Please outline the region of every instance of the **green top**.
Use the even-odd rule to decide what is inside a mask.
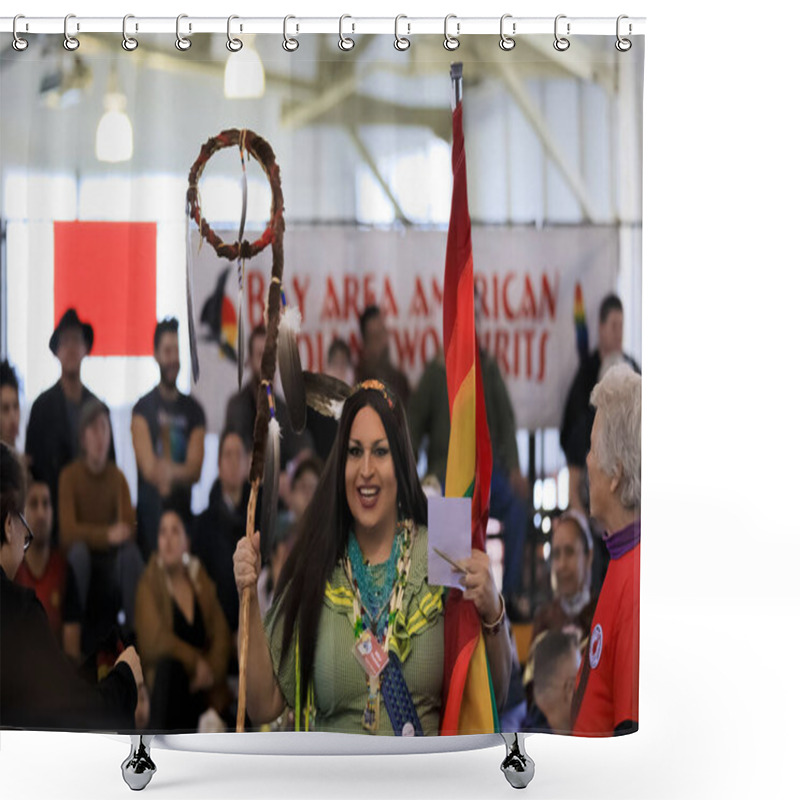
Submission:
[[[401,610],[397,617],[389,646],[400,658],[405,679],[413,698],[425,735],[437,735],[439,727],[444,656],[443,588],[430,586],[427,581],[427,529],[419,526],[413,542],[409,576]],[[354,656],[353,595],[340,561],[335,567],[326,587],[313,670],[313,687],[316,710],[314,730],[366,734],[361,723],[368,693],[366,674]],[[268,611],[264,621],[264,628],[281,692],[289,707],[295,708],[297,683],[295,649],[280,663],[283,621],[277,604]],[[392,725],[382,699],[378,734],[393,735]]]
[[[428,436],[427,455],[428,473],[440,477],[445,476],[450,435],[450,420],[446,368],[440,352],[437,357],[428,362],[415,392],[408,405],[408,418],[414,452],[418,453],[424,437]],[[492,447],[493,461],[508,474],[519,467],[519,456],[516,441],[516,425],[513,407],[497,361],[482,349],[480,355],[487,420]]]

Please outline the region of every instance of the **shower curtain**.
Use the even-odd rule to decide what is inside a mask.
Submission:
[[[546,36],[517,36],[512,50],[498,47],[498,36],[463,36],[457,51],[443,48],[441,37],[419,36],[404,50],[386,35],[298,35],[298,48],[279,36],[194,34],[183,50],[172,34],[139,34],[136,49],[122,49],[118,34],[83,34],[72,52],[56,36],[30,35],[24,52],[5,44],[0,59],[0,139],[0,210],[2,221],[3,416],[12,420],[15,390],[20,414],[3,432],[31,470],[24,514],[31,525],[34,486],[48,488],[53,521],[39,520],[16,582],[36,589],[61,650],[72,630],[72,657],[57,664],[94,684],[110,675],[125,645],[137,647],[144,670],[136,701],[116,730],[235,730],[238,694],[264,675],[238,677],[236,628],[242,624],[231,558],[247,526],[247,494],[257,495],[261,574],[249,613],[265,619],[281,714],[264,721],[250,708],[245,728],[420,735],[529,730],[604,736],[638,729],[638,494],[624,528],[607,529],[600,486],[613,468],[585,466],[592,427],[590,391],[619,362],[641,373],[641,139],[644,39],[621,51],[612,36],[574,37],[565,50]],[[358,457],[351,443],[337,444],[337,420],[319,409],[348,398],[341,385],[375,393],[398,420],[429,503],[404,540],[401,486],[396,549],[380,575],[356,535],[374,500],[354,509],[342,495],[329,508],[343,509],[334,568],[321,575],[315,636],[282,639],[279,562],[300,582],[315,553],[293,551],[313,541],[296,506],[301,478],[345,491],[345,460]],[[98,534],[82,536],[88,572],[82,579],[66,531],[74,492],[63,469],[89,463],[86,431],[94,424],[84,394],[49,412],[35,402],[76,376],[59,347],[68,330],[80,334],[79,383],[105,404],[117,491],[103,520],[85,511]],[[175,672],[193,711],[192,724],[153,725],[158,667],[168,654]],[[177,510],[186,541],[181,560],[194,600],[182,609],[171,586],[163,519]],[[250,467],[256,403],[280,431],[276,468]],[[5,683],[0,725],[77,731],[86,727],[80,714],[17,718]],[[253,349],[281,350],[278,336],[304,372],[338,376],[322,386]],[[112,527],[127,524],[125,537],[140,563],[125,573]],[[24,652],[3,641],[3,675],[26,670]],[[462,596],[467,578],[478,573],[491,598]],[[295,424],[298,384],[311,402],[303,424]],[[60,435],[66,433],[62,450],[35,447],[36,440]],[[37,573],[49,560],[60,565],[62,583]],[[139,609],[152,607],[162,634],[154,636]],[[393,475],[400,479],[398,444],[390,438]],[[158,349],[176,333],[176,351],[165,357]],[[224,448],[230,430],[239,433],[234,456]],[[133,516],[122,519],[125,493]],[[171,479],[153,470],[168,463]]]

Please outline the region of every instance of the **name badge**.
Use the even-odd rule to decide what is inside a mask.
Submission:
[[[353,652],[359,663],[365,671],[368,677],[373,679],[379,676],[388,663],[388,656],[378,642],[374,634],[371,630],[364,630],[354,645]]]

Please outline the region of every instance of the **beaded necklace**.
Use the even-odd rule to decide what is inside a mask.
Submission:
[[[390,567],[394,562],[395,572],[391,587],[385,633],[380,642],[382,649],[387,653],[398,611],[401,607],[410,569],[412,542],[415,528],[412,520],[408,519],[398,523],[393,543],[392,556],[387,563]],[[350,548],[350,541],[348,541],[348,551],[343,560],[344,571],[353,591],[353,629],[355,640],[359,640],[366,629],[364,618],[366,611],[359,588],[353,572],[353,561],[364,563],[356,541],[359,556],[351,559],[349,552]],[[363,717],[362,726],[375,733],[379,728],[380,680],[368,680],[368,698]],[[395,560],[395,547],[399,540],[399,554]]]
[[[396,577],[398,573],[398,564],[401,548],[402,535],[394,535],[391,554],[388,560],[382,564],[372,565],[365,563],[360,547],[352,530],[348,539],[348,553],[355,585],[360,593],[364,611],[371,622],[371,628],[380,642],[388,625],[389,604]]]

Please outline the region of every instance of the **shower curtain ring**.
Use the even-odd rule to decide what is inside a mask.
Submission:
[[[128,35],[127,32],[127,21],[130,19],[134,19],[134,15],[128,14],[123,17],[122,32],[122,40],[121,45],[124,50],[131,52],[137,48],[139,43],[137,39]],[[138,30],[138,23],[136,26],[136,30]]]
[[[457,15],[453,14],[449,14],[445,17],[444,26],[444,35],[445,37],[443,43],[444,48],[449,51],[454,51],[459,47],[460,43],[459,38],[450,35],[448,31],[448,24],[450,19],[457,19]],[[457,20],[456,25],[456,34],[460,33],[460,24]]]
[[[24,15],[19,14],[14,17],[12,26],[13,38],[12,46],[16,51],[21,52],[27,48],[29,43],[27,40],[20,37],[17,31],[17,24],[19,19],[25,19]],[[26,31],[27,29],[27,23],[26,25]]]
[[[343,24],[345,19],[353,20],[350,15],[345,14],[340,17],[339,24],[339,40],[338,45],[341,50],[345,51],[349,51],[353,49],[355,44],[354,39],[344,36],[343,29]],[[355,24],[351,22],[353,33],[355,29]]]
[[[501,17],[500,24],[500,36],[499,47],[505,51],[510,51],[515,47],[516,41],[511,37],[504,33],[504,24],[506,19],[513,19],[512,14],[505,14]],[[512,33],[516,33],[516,24],[512,20]]]
[[[284,19],[283,30],[283,34],[284,40],[282,44],[284,50],[288,52],[293,52],[298,49],[299,45],[298,39],[288,36],[288,24],[289,20],[293,20],[297,18],[291,15],[287,15]],[[296,33],[299,26],[296,25]]]
[[[191,39],[182,36],[180,28],[181,20],[188,18],[188,14],[179,14],[176,19],[176,38],[175,45],[178,50],[185,51],[191,47]],[[189,32],[191,32],[191,22],[189,25]]]
[[[626,52],[631,49],[632,43],[630,39],[621,37],[620,31],[621,29],[621,21],[624,19],[630,19],[625,15],[621,15],[617,18],[616,29],[616,38],[615,47],[620,52]],[[629,21],[628,26],[628,35],[630,35],[632,31],[632,27]]]
[[[227,38],[226,47],[231,52],[237,52],[241,50],[243,46],[243,42],[240,39],[232,37],[231,32],[231,22],[235,19],[239,19],[239,17],[235,15],[228,16],[227,27]]]
[[[64,21],[64,37],[63,46],[66,50],[71,51],[77,50],[80,44],[79,40],[69,34],[68,29],[69,20],[75,18],[76,14],[66,14]],[[79,23],[76,23],[76,31],[79,31]]]
[[[560,52],[566,51],[570,46],[570,42],[568,38],[559,35],[558,28],[559,20],[568,18],[563,13],[556,16],[554,24],[554,35],[555,37],[553,45],[556,50]],[[570,23],[567,21],[567,37],[570,33]]]
[[[406,51],[411,45],[410,39],[399,36],[399,23],[401,19],[408,19],[406,15],[398,15],[395,19],[395,38],[394,47],[399,51]],[[410,23],[407,23],[407,34],[410,34]]]

